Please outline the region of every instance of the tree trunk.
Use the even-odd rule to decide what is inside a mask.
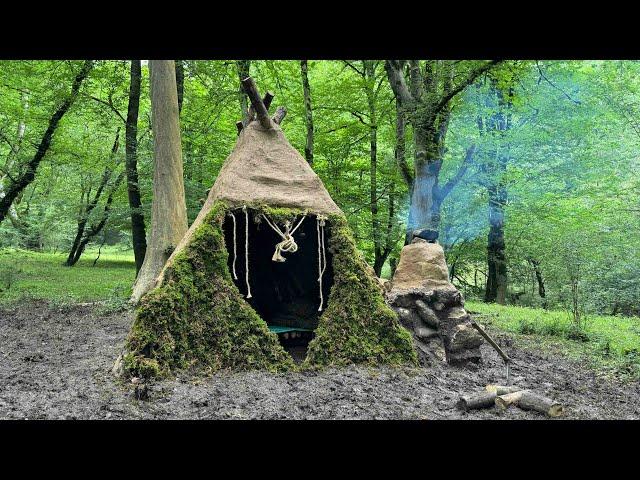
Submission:
[[[146,239],[145,226],[138,180],[137,161],[137,136],[141,81],[141,60],[131,60],[130,84],[125,134],[126,140],[126,165],[127,187],[131,221],[132,239],[137,275],[143,264],[146,251]]]
[[[241,109],[242,119],[243,124],[246,125],[249,119],[248,110],[249,108],[247,95],[246,95],[241,81],[250,76],[250,60],[237,60],[236,63],[239,81],[239,100]]]
[[[501,186],[492,186],[488,188],[489,194],[489,229],[487,250],[488,266],[488,274],[485,295],[485,302],[495,302],[501,304],[506,304],[507,276],[507,268],[505,250],[504,227],[504,205],[506,198],[506,189]]]
[[[155,280],[172,252],[186,232],[188,228],[184,184],[175,67],[174,60],[152,60],[148,63],[150,67],[151,87],[152,121],[154,137],[154,191],[152,209],[152,223],[149,243],[145,259],[134,286],[132,301],[137,303],[143,295],[155,285]]]
[[[113,171],[106,167],[102,176],[100,182],[92,200],[89,199],[89,193],[87,193],[86,206],[81,206],[77,224],[77,231],[70,251],[64,266],[73,266],[79,259],[83,251],[85,246],[89,240],[84,241],[86,236],[85,229],[90,216],[93,211],[99,202],[103,192],[109,181],[112,175]],[[120,126],[117,131],[114,143],[111,150],[110,160],[112,162],[119,148],[119,143]],[[112,198],[113,191],[108,195]],[[91,238],[96,235],[90,235]],[[117,184],[114,188],[117,188]]]
[[[177,88],[178,112],[180,115],[182,108],[184,93],[184,67],[183,60],[176,60],[175,64],[176,84]]]
[[[0,224],[5,219],[15,199],[35,178],[36,171],[40,163],[48,151],[53,139],[54,134],[58,126],[60,121],[74,103],[78,95],[81,85],[86,78],[93,67],[93,62],[87,59],[74,79],[70,93],[56,110],[49,120],[48,126],[42,138],[35,154],[32,158],[25,166],[23,172],[15,180],[10,181],[9,186],[6,190],[4,196],[0,198]]]
[[[70,264],[67,266],[73,266],[78,262],[88,243],[101,232],[109,219],[110,211],[114,195],[125,177],[125,172],[123,171],[117,178],[107,198],[100,222],[96,225],[92,225],[90,229],[84,236],[79,243]],[[93,265],[95,266],[96,259]]]
[[[490,61],[468,71],[466,76],[454,84],[453,63],[427,61],[422,69],[419,62],[415,60],[408,61],[386,60],[385,65],[389,83],[397,100],[406,111],[413,126],[415,151],[414,168],[415,172],[408,219],[408,240],[413,229],[430,229],[439,230],[441,204],[445,197],[439,187],[438,180],[442,163],[441,154],[448,121],[448,113],[452,99],[470,85],[481,75],[495,66],[500,61]],[[409,84],[405,78],[407,64],[409,68]],[[443,77],[443,81],[439,81],[439,77]]]
[[[409,233],[416,229],[425,229],[440,230],[440,211],[442,200],[439,196],[439,176],[442,163],[439,157],[438,143],[436,133],[435,123],[431,122],[425,126],[419,125],[414,127],[414,139],[415,157],[414,162],[415,174],[407,228]]]
[[[308,76],[308,67],[307,60],[301,60],[301,73],[303,89],[306,132],[305,157],[309,165],[313,165],[314,157],[313,149],[314,137],[314,130],[312,114],[311,94]]]
[[[509,149],[508,144],[503,138],[511,126],[511,115],[509,111],[511,106],[510,95],[506,99],[493,80],[491,90],[491,96],[497,99],[495,106],[496,110],[486,121],[486,131],[494,135],[496,145],[490,154],[485,170],[488,174],[487,184],[488,202],[488,214],[489,230],[487,248],[487,255],[488,273],[485,294],[485,302],[494,302],[505,305],[508,279],[505,248],[504,227],[505,218],[504,209],[507,199],[507,189],[504,181],[504,177],[509,159]]]
[[[546,307],[546,292],[544,280],[540,267],[540,262],[533,258],[528,258],[529,262],[533,268],[537,283],[539,296],[545,300],[544,304]]]

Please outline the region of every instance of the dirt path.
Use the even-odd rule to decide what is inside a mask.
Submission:
[[[455,369],[439,363],[423,369],[371,369],[359,367],[313,373],[275,375],[258,372],[222,374],[197,382],[177,380],[159,382],[151,386],[149,402],[134,400],[131,385],[122,386],[111,377],[109,370],[127,333],[131,319],[130,314],[99,315],[88,305],[59,309],[40,302],[0,311],[0,419],[15,418],[43,419],[196,418],[227,419],[454,419],[466,418],[487,419],[539,419],[539,415],[514,408],[502,413],[492,409],[464,414],[454,407],[460,393],[469,393],[504,379],[504,369],[497,355],[488,347],[483,347],[483,365],[477,370]],[[568,419],[640,419],[640,382],[624,385],[597,377],[594,372],[576,363],[558,357],[532,353],[517,348],[510,337],[501,334],[500,340],[517,364],[512,370],[512,382],[565,401]]]

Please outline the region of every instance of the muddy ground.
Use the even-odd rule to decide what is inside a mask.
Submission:
[[[59,308],[40,301],[9,309],[0,309],[0,419],[366,419],[540,419],[541,415],[513,408],[501,413],[493,409],[462,413],[454,406],[460,394],[481,390],[488,383],[504,381],[504,367],[497,355],[487,346],[483,347],[483,364],[476,370],[453,368],[437,362],[425,369],[375,369],[360,367],[309,373],[272,375],[261,372],[222,373],[201,381],[176,379],[151,384],[149,401],[135,400],[132,385],[118,383],[109,372],[128,331],[131,320],[131,313],[100,314],[95,306],[87,305]],[[499,341],[516,363],[512,369],[512,382],[563,401],[567,409],[565,419],[640,419],[640,382],[625,384],[601,378],[585,366],[559,357],[519,349],[514,338],[501,333]]]

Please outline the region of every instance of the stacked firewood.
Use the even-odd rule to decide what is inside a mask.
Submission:
[[[511,406],[515,406],[525,410],[532,410],[546,415],[550,417],[558,417],[564,414],[564,406],[556,401],[533,392],[529,390],[514,386],[487,385],[484,392],[470,395],[461,396],[457,404],[458,408],[465,411],[476,409],[490,408],[494,406],[503,411]]]

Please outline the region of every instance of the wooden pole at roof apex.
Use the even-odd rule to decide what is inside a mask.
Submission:
[[[278,107],[272,119],[275,123],[279,125],[282,121],[286,115],[287,111],[285,107],[283,106],[279,106],[281,107]]]
[[[254,120],[255,115],[255,111],[252,104],[248,111],[247,119],[236,122],[237,132],[239,136],[244,127]],[[275,95],[271,92],[267,91],[262,99],[266,109],[268,111],[273,99]]]
[[[271,91],[267,91],[262,98],[264,104],[267,111],[268,112],[273,99],[275,95]],[[255,116],[255,109],[252,104],[248,111],[247,119],[243,126],[245,126],[253,120]]]
[[[255,82],[252,77],[248,77],[242,80],[242,84],[246,94],[247,94],[256,113],[257,118],[263,128],[268,129],[273,128],[272,120],[270,118],[266,107],[257,89]]]

